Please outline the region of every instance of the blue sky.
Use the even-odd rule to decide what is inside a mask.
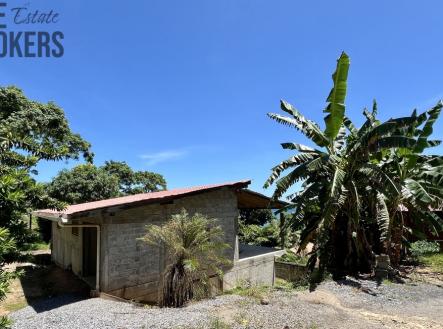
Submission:
[[[338,56],[344,49],[351,57],[347,106],[348,116],[361,124],[363,106],[370,106],[373,98],[377,98],[381,118],[409,115],[414,107],[424,110],[443,97],[443,32],[441,16],[443,5],[440,1],[306,1],[218,0],[184,1],[152,0],[124,2],[29,0],[32,8],[53,8],[61,14],[57,27],[65,34],[65,55],[58,59],[1,58],[0,85],[16,85],[23,89],[28,97],[41,101],[54,101],[64,109],[73,129],[92,143],[98,165],[109,159],[127,161],[134,169],[155,171],[164,174],[170,188],[251,178],[253,189],[262,192],[262,186],[272,166],[291,154],[280,149],[279,143],[287,141],[307,142],[301,135],[290,129],[278,125],[266,117],[267,112],[279,111],[279,99],[283,98],[292,103],[308,117],[322,123],[325,100],[332,85],[331,76]],[[62,168],[74,165],[62,162],[39,164],[39,180],[47,181]],[[442,138],[443,124],[441,120],[437,125],[435,137]],[[8,7],[23,2],[9,0]]]

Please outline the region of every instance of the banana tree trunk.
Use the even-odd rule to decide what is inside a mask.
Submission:
[[[398,267],[401,261],[402,243],[404,227],[404,223],[403,216],[401,212],[396,212],[393,217],[393,222],[390,241],[389,246],[389,250],[388,254],[390,258],[391,265],[394,267]]]

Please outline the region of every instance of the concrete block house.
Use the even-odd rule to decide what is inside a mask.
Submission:
[[[252,209],[267,208],[271,201],[268,197],[246,189],[251,181],[245,180],[236,182],[133,195],[87,203],[72,205],[60,212],[53,210],[41,210],[34,213],[38,217],[52,221],[52,239],[51,256],[53,261],[62,268],[68,269],[86,281],[97,292],[102,292],[122,298],[150,302],[157,301],[160,276],[165,266],[165,251],[147,245],[138,239],[145,234],[147,224],[159,224],[164,223],[184,207],[190,214],[197,212],[217,219],[224,231],[224,238],[231,248],[227,251],[232,262],[230,268],[226,269],[223,281],[218,283],[220,289],[230,289],[240,281],[272,285],[274,281],[274,257],[283,252],[274,249],[239,245],[238,238],[238,225],[239,209]],[[285,205],[281,202],[273,202],[270,208],[279,208]]]

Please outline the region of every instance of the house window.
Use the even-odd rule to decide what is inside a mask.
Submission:
[[[79,234],[79,228],[77,227],[73,227],[71,228],[72,232],[71,230],[72,235],[78,236]]]

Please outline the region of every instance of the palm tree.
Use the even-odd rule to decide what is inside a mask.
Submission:
[[[223,273],[221,268],[230,263],[223,255],[223,251],[230,246],[223,242],[223,230],[217,224],[215,219],[210,219],[198,213],[190,216],[184,208],[180,213],[175,215],[163,226],[155,225],[148,225],[146,235],[142,238],[147,244],[166,249],[167,259],[167,265],[162,276],[162,292],[159,304],[163,307],[180,307],[194,297],[203,297],[209,293],[209,276],[214,275],[221,277]]]

